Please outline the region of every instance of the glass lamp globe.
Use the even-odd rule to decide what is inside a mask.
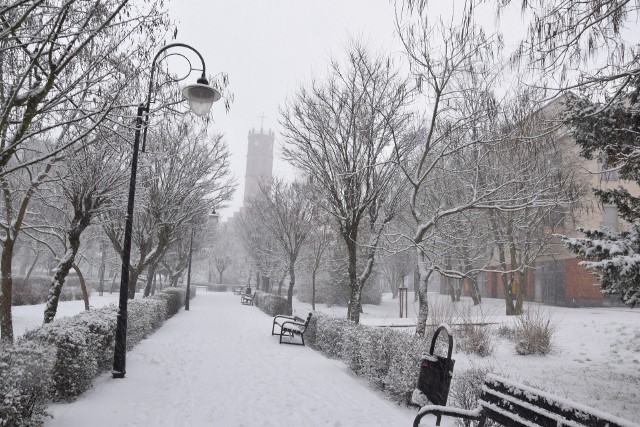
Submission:
[[[206,115],[212,107],[212,104],[221,98],[221,93],[214,88],[208,85],[208,81],[201,77],[196,84],[186,86],[182,91],[184,97],[188,100],[190,108],[194,114],[200,117]]]

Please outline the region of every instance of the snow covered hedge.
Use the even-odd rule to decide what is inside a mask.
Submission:
[[[393,331],[388,328],[383,328],[360,325],[356,325],[347,319],[338,318],[315,312],[305,335],[305,341],[313,348],[323,352],[332,357],[342,358],[353,372],[366,378],[394,399],[408,404],[415,387],[420,365],[421,355],[429,350],[430,340],[412,335]]]
[[[274,295],[260,291],[255,291],[253,302],[255,306],[259,307],[264,312],[271,316],[282,315],[291,315],[291,311],[289,307],[287,299],[285,297]]]
[[[53,368],[53,358],[54,348],[50,346],[44,346],[34,342],[26,341],[21,341],[12,346],[0,346],[0,426],[37,426],[42,424],[46,415],[46,403],[49,397],[52,384],[51,372]]]
[[[70,401],[91,387],[92,379],[112,366],[117,310],[117,306],[111,305],[90,311],[85,311],[73,317],[62,318],[25,333],[13,346],[0,348],[0,426],[40,425],[48,399]],[[149,298],[130,300],[128,304],[127,349],[131,348],[161,326],[164,320],[174,315],[184,304],[185,290],[181,288],[169,288]]]

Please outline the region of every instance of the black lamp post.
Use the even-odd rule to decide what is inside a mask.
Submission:
[[[131,174],[124,234],[122,256],[122,264],[119,303],[115,339],[114,361],[112,374],[114,378],[124,378],[126,362],[126,341],[128,290],[131,245],[137,166],[141,131],[144,131],[142,140],[143,152],[145,146],[149,111],[153,86],[156,62],[160,55],[168,49],[176,47],[183,47],[189,49],[197,54],[202,64],[202,69],[191,68],[191,71],[195,70],[203,72],[197,83],[185,87],[182,92],[189,103],[191,110],[198,116],[205,116],[210,110],[213,103],[221,98],[221,93],[209,85],[206,78],[204,59],[198,51],[189,45],[180,43],[172,43],[161,48],[152,60],[151,72],[146,102],[138,106],[131,169]],[[183,80],[187,75],[176,81]]]
[[[187,285],[186,287],[185,310],[187,311],[189,310],[190,294],[190,285],[191,273],[192,261],[193,243],[194,229],[192,224],[191,233],[189,246],[188,261]]]

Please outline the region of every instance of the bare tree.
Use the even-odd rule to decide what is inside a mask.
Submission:
[[[159,34],[167,30],[167,18],[160,5],[161,1],[151,2],[143,7],[129,4],[129,0],[73,0],[53,3],[38,1],[34,2],[12,1],[0,6],[0,158],[0,176],[36,162],[42,162],[84,139],[122,104],[122,95],[135,90],[136,63],[148,63],[149,43],[155,44]],[[55,145],[41,146],[54,129],[65,123],[80,129]],[[34,150],[39,154],[26,159],[19,156],[20,150]],[[147,36],[145,46],[136,43],[137,35],[142,32]]]
[[[309,208],[307,196],[309,192],[308,185],[300,182],[286,183],[281,180],[273,179],[260,185],[258,194],[250,200],[247,210],[247,215],[253,218],[258,226],[259,232],[264,234],[266,238],[272,241],[281,255],[286,259],[287,272],[289,276],[289,285],[287,293],[287,299],[290,309],[292,309],[293,290],[296,283],[296,264],[302,249],[309,239],[314,223],[313,210]]]
[[[150,142],[150,151],[140,172],[140,198],[134,218],[134,229],[132,242],[135,246],[138,258],[130,265],[129,298],[133,299],[135,295],[135,288],[139,275],[148,267],[158,263],[170,245],[184,233],[190,234],[190,228],[184,226],[192,223],[194,218],[205,217],[211,211],[224,205],[230,198],[235,187],[233,179],[229,177],[229,155],[226,144],[220,135],[207,136],[198,129],[192,128],[182,123],[176,126],[167,126],[153,136]],[[116,252],[122,253],[121,243],[124,223],[121,211],[113,211],[105,221],[104,229]]]
[[[524,65],[535,80],[532,84],[556,91],[581,88],[595,91],[600,98],[606,92],[609,104],[613,99],[623,97],[640,75],[640,55],[633,31],[640,9],[640,3],[634,0],[601,0],[584,2],[579,0],[535,0],[521,2],[522,17],[529,18],[526,36],[512,55],[515,66]],[[497,2],[496,14],[499,18],[506,7],[510,7],[514,0]]]
[[[59,181],[65,200],[65,213],[64,235],[60,236],[65,248],[63,256],[59,259],[50,288],[44,313],[44,323],[48,323],[54,320],[61,291],[66,277],[69,271],[76,263],[76,256],[80,247],[80,237],[84,231],[101,212],[113,202],[114,194],[126,185],[119,166],[122,162],[123,155],[105,145],[83,146],[78,149],[68,153],[64,169],[58,173],[64,174]]]
[[[398,169],[394,159],[393,144],[402,145],[402,136],[408,122],[407,105],[411,99],[405,81],[399,77],[389,59],[371,54],[365,46],[355,43],[347,49],[346,63],[342,64],[336,60],[331,61],[329,75],[323,80],[313,80],[309,87],[301,87],[293,98],[287,101],[281,112],[281,121],[285,143],[283,157],[311,177],[323,194],[317,203],[324,206],[337,222],[340,235],[344,241],[348,260],[348,279],[351,294],[348,315],[353,322],[359,323],[362,291],[373,268],[376,252],[384,226],[393,218],[397,207],[400,184],[397,179]],[[359,246],[366,248],[367,253],[366,262],[359,264],[357,254]],[[364,241],[362,233],[366,226],[369,241]]]

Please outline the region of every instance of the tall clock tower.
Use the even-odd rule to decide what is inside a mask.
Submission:
[[[259,192],[259,183],[272,178],[274,138],[274,133],[270,130],[266,132],[261,128],[259,132],[252,128],[248,135],[248,144],[244,196],[244,206],[247,206],[247,201],[253,196]]]

